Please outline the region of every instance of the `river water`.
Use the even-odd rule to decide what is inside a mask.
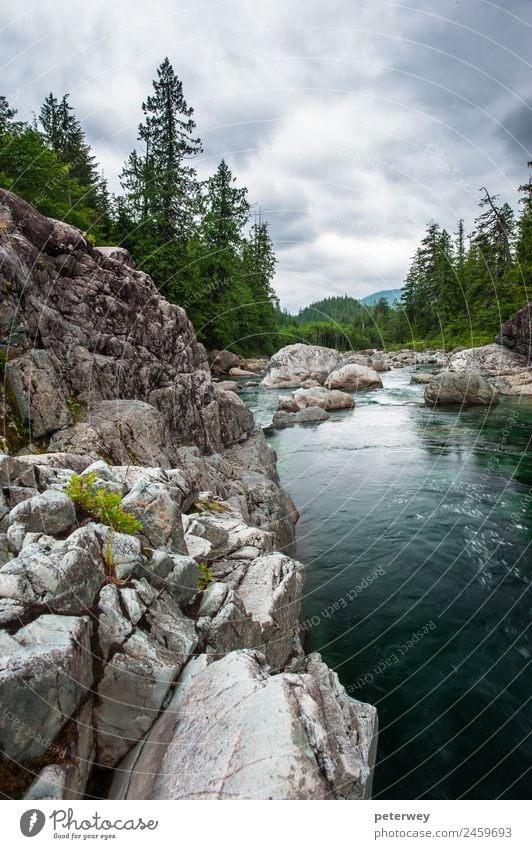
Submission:
[[[413,368],[383,373],[383,390],[356,394],[356,409],[332,414],[328,422],[265,432],[278,454],[280,477],[300,510],[297,556],[306,566],[304,614],[307,651],[319,651],[353,697],[377,705],[381,727],[373,798],[529,798],[532,781],[532,679],[529,666],[532,653],[531,617],[532,457],[526,451],[532,432],[532,399],[502,401],[496,408],[430,409],[422,405],[423,387],[409,384]],[[251,387],[242,393],[263,426],[269,424],[279,393]]]

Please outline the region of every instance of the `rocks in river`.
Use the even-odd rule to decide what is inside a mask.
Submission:
[[[351,394],[334,389],[329,390],[324,387],[315,387],[307,389],[303,388],[297,390],[293,396],[293,403],[297,409],[303,409],[309,407],[321,407],[327,411],[343,409],[349,409],[355,406],[355,401]],[[287,407],[283,406],[281,409],[288,411]]]
[[[451,355],[449,363],[449,369],[456,372],[468,372],[482,375],[501,395],[532,395],[532,368],[528,364],[528,359],[516,350],[511,350],[498,344],[494,343],[484,346],[462,350]]]
[[[378,373],[373,369],[363,365],[355,364],[347,364],[329,374],[326,380],[325,384],[328,389],[336,389],[354,391],[360,391],[370,389],[382,388],[382,381]]]
[[[179,682],[171,702],[146,737],[120,765],[112,785],[111,799],[363,799],[370,797],[372,765],[376,743],[376,713],[374,707],[349,699],[334,673],[314,654],[302,662],[298,670],[271,676],[262,655],[252,651],[236,651],[211,664],[204,656],[191,662]],[[207,705],[209,710],[196,710],[197,704]]]
[[[229,371],[230,376],[237,377],[256,377],[255,372],[250,370],[244,369],[240,367],[232,367]]]
[[[255,426],[253,414],[245,404],[235,393],[226,391],[215,385],[215,396],[218,403],[218,410],[220,431],[224,445],[229,446],[247,437],[253,430]]]
[[[412,374],[410,382],[412,384],[422,385],[430,383],[433,379],[435,375],[431,373],[420,372]]]
[[[445,370],[436,375],[430,383],[426,386],[424,395],[426,403],[443,405],[448,404],[475,405],[489,405],[499,402],[496,393],[492,386],[480,375],[468,372],[456,372]]]
[[[497,341],[507,348],[520,354],[524,357],[529,365],[532,363],[532,301],[529,304],[521,309],[510,319],[502,325],[500,333],[497,337]]]
[[[300,386],[302,382],[311,379],[323,384],[331,371],[340,367],[343,361],[341,353],[333,349],[313,345],[295,344],[280,349],[270,360],[267,372],[261,384],[264,388],[287,387],[293,387]]]
[[[311,406],[301,409],[296,412],[287,412],[284,410],[279,410],[274,414],[272,422],[272,427],[280,428],[290,426],[297,424],[306,424],[322,422],[329,419],[329,414],[323,408],[316,406]]]
[[[225,381],[218,381],[215,385],[220,389],[226,391],[234,392],[238,392],[239,386],[237,382],[233,381],[223,380]]]
[[[0,633],[0,700],[2,707],[0,718],[0,745],[3,752],[17,763],[43,755],[55,739],[61,729],[88,694],[92,681],[92,667],[90,647],[91,624],[89,617],[77,617],[42,615],[10,636],[4,632]]]
[[[239,366],[240,360],[239,356],[227,350],[214,350],[209,352],[208,357],[211,370],[214,374],[229,374],[231,368]]]

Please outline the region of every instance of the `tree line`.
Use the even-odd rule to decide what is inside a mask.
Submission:
[[[479,213],[469,233],[463,220],[458,221],[455,234],[451,234],[434,221],[429,222],[422,240],[413,257],[402,291],[401,299],[391,306],[384,297],[372,305],[364,305],[349,296],[330,297],[304,308],[296,315],[278,310],[277,319],[283,344],[299,341],[343,349],[388,348],[400,345],[451,349],[458,346],[482,345],[493,341],[502,323],[530,301],[532,288],[532,179],[520,186],[519,212],[517,216],[509,204],[490,194],[486,188],[480,190]]]
[[[131,152],[120,174],[121,192],[111,196],[67,94],[59,98],[50,92],[33,122],[17,121],[16,112],[4,97],[0,97],[0,183],[36,206],[43,214],[66,221],[83,230],[92,244],[119,244],[130,250],[138,267],[150,274],[161,292],[171,301],[185,307],[200,340],[209,348],[228,348],[240,354],[273,353],[279,346],[276,317],[277,299],[272,287],[276,261],[267,223],[258,213],[252,225],[252,208],[246,187],[240,186],[223,158],[212,177],[200,181],[193,161],[203,150],[197,134],[193,108],[185,101],[182,84],[167,57],[158,68],[152,89],[141,107],[143,117],[138,129],[138,147]]]

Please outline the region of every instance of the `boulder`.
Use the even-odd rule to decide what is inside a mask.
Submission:
[[[320,407],[327,411],[342,409],[349,409],[355,406],[355,399],[349,394],[335,389],[329,390],[324,387],[315,387],[313,388],[300,388],[294,393],[293,402],[298,409],[302,409],[310,407]],[[282,408],[286,410],[286,406]]]
[[[23,526],[26,532],[38,532],[48,534],[61,534],[70,529],[77,524],[75,506],[71,499],[64,493],[51,489],[24,500],[18,504],[10,511],[8,520],[10,525],[16,523]]]
[[[370,389],[382,388],[382,381],[377,372],[370,368],[363,365],[351,364],[347,364],[331,373],[328,377],[325,383],[326,387],[330,389],[336,389],[352,391],[360,391]]]
[[[234,381],[223,380],[225,381],[219,381],[215,384],[219,389],[230,392],[238,392],[240,386]]]
[[[336,350],[314,345],[294,344],[280,349],[270,360],[267,372],[261,384],[265,388],[300,386],[305,381],[311,379],[323,384],[330,373],[341,366],[343,359],[341,354]]]
[[[520,310],[510,319],[502,324],[500,333],[497,338],[497,342],[509,349],[516,352],[524,357],[529,365],[532,363],[532,302]]]
[[[411,377],[410,384],[422,385],[430,383],[433,379],[435,375],[430,373],[425,373],[422,372],[418,373],[414,373]]]
[[[229,446],[244,438],[255,429],[255,424],[253,413],[235,393],[226,391],[219,388],[219,385],[215,385],[215,393],[219,411],[220,431],[222,441],[224,446]]]
[[[479,374],[485,377],[492,377],[520,372],[527,368],[527,359],[521,354],[494,343],[487,345],[463,350],[451,355],[449,362],[449,370],[456,372],[466,372]]]
[[[318,423],[329,419],[329,415],[325,410],[320,407],[314,406],[310,406],[293,413],[286,412],[283,410],[276,412],[273,417],[272,426],[276,428],[280,428],[290,426],[297,424]]]
[[[90,645],[91,624],[88,617],[76,617],[44,615],[18,630],[3,648],[0,657],[0,701],[2,705],[0,716],[0,744],[3,752],[18,763],[44,754],[54,741],[58,733],[87,695],[92,682],[92,667]]]
[[[162,647],[154,637],[137,629],[120,647],[105,666],[103,677],[98,686],[98,701],[94,715],[96,732],[97,760],[100,766],[113,767],[149,729],[157,717],[172,683],[184,661],[183,656]]]
[[[165,549],[178,553],[186,553],[181,518],[181,511],[169,493],[167,487],[163,484],[146,477],[140,477],[126,496],[122,499],[122,507],[124,511],[131,514],[142,523],[142,530],[139,535],[152,549]]]
[[[476,405],[489,405],[498,403],[498,399],[494,389],[485,379],[478,374],[466,372],[456,372],[445,370],[436,375],[430,383],[426,385],[424,395],[425,403],[443,405],[447,404]]]
[[[229,376],[240,377],[254,377],[256,376],[254,371],[248,370],[238,367],[232,367],[229,371]]]
[[[227,350],[213,350],[208,354],[208,358],[211,370],[214,374],[229,374],[231,368],[239,367],[240,360],[239,356]]]
[[[101,246],[93,248],[93,251],[105,259],[109,259],[129,268],[134,269],[135,265],[132,257],[129,251],[123,247],[119,246]]]
[[[189,664],[166,711],[160,716],[147,736],[121,764],[115,775],[110,794],[111,799],[285,799],[369,799],[376,744],[376,713],[373,707],[350,699],[336,677],[314,654],[301,665],[300,671],[270,676],[262,654],[252,651],[236,651],[209,665],[204,655]],[[198,705],[208,706],[198,711]]]
[[[70,425],[73,419],[66,403],[65,386],[58,376],[58,362],[45,350],[34,349],[24,355],[12,358],[5,365],[5,379],[17,406],[17,412],[20,420],[25,423],[31,423],[31,433],[34,438],[40,438],[48,436],[58,429]]]

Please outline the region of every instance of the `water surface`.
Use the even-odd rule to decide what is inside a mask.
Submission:
[[[529,629],[531,614],[532,459],[526,452],[532,430],[532,399],[504,401],[495,409],[429,409],[422,404],[423,387],[409,384],[412,368],[383,374],[384,390],[356,394],[356,409],[333,414],[327,423],[266,432],[278,454],[280,476],[302,514],[298,529],[298,557],[307,565],[304,610],[307,651],[319,651],[353,697],[378,705],[381,729],[374,792],[375,798],[529,798],[532,781],[531,635]],[[263,425],[269,423],[279,393],[249,388],[243,393]]]

